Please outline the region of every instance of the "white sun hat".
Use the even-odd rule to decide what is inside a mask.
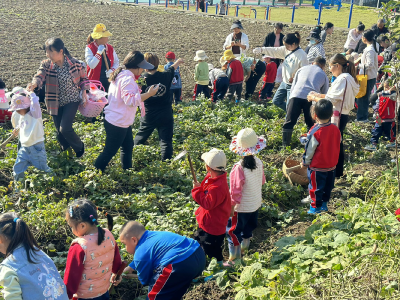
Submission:
[[[249,128],[244,129],[240,130],[237,136],[233,137],[232,141],[229,148],[231,151],[241,156],[247,156],[256,154],[266,147],[266,139],[262,136],[258,136],[253,129]]]
[[[196,52],[196,56],[194,58],[195,62],[196,61],[202,60],[203,61],[208,58],[204,50],[199,50]]]
[[[214,148],[207,152],[202,154],[201,158],[211,169],[219,171],[225,171],[226,165],[226,157],[225,153],[221,150]]]

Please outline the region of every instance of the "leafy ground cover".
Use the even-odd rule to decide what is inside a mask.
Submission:
[[[346,161],[346,177],[336,183],[328,213],[316,218],[307,216],[305,207],[299,206],[299,200],[307,194],[304,188],[291,186],[281,172],[282,163],[289,154],[298,159],[302,150],[297,138],[306,129],[301,118],[293,136],[293,150],[279,151],[283,112],[269,104],[260,105],[250,101],[236,106],[225,102],[212,106],[205,99],[174,107],[175,128],[174,137],[174,153],[187,149],[191,152],[198,177],[202,178],[206,174],[200,158],[201,153],[215,147],[225,150],[228,160],[228,171],[238,159],[228,148],[232,136],[244,127],[251,127],[268,138],[268,148],[259,154],[264,163],[267,182],[263,187],[263,199],[258,228],[242,264],[233,269],[222,270],[211,260],[207,270],[186,295],[187,299],[399,299],[399,262],[398,223],[392,212],[400,205],[394,166],[390,161],[394,154],[383,147],[373,154],[361,150],[369,140],[372,124],[349,123],[345,137]],[[73,237],[64,219],[64,212],[68,202],[77,197],[86,197],[111,212],[115,220],[114,235],[118,233],[120,226],[128,219],[140,220],[150,230],[168,230],[191,236],[196,228],[194,213],[196,206],[190,196],[191,184],[189,165],[185,160],[173,162],[161,162],[157,134],[152,135],[147,145],[136,147],[133,156],[133,170],[122,171],[116,156],[104,175],[97,172],[92,165],[104,145],[105,134],[102,123],[86,124],[79,114],[73,126],[87,146],[87,154],[80,160],[70,160],[60,154],[53,124],[49,116],[45,115],[46,148],[50,165],[58,176],[50,177],[31,168],[27,173],[27,191],[14,194],[11,188],[12,169],[16,156],[16,143],[9,144],[0,161],[0,211],[16,210],[28,221],[43,249],[52,256],[59,269],[63,270],[69,245]],[[0,33],[3,43],[1,48],[0,67],[8,86],[24,85],[28,82],[44,55],[36,49],[48,36],[61,35],[75,55],[83,59],[84,39],[100,16],[114,33],[112,42],[123,54],[134,48],[144,51],[155,50],[160,56],[173,47],[187,60],[188,67],[183,69],[185,93],[190,96],[191,74],[193,69],[192,54],[203,45],[213,62],[218,60],[224,39],[228,32],[230,20],[197,17],[170,12],[118,6],[94,5],[77,1],[20,1],[2,0],[0,4],[0,25],[9,29],[9,34]],[[113,299],[142,299],[145,292],[139,282],[126,280],[115,292]],[[252,44],[257,45],[271,28],[266,25],[245,23]],[[326,47],[329,56],[341,49],[345,39],[343,32],[337,31]],[[146,28],[150,25],[154,27],[154,33],[151,37],[134,28]],[[1,141],[10,134],[11,128],[7,125],[0,128]],[[175,40],[161,33],[182,26],[185,30],[174,31]],[[57,13],[75,8],[76,14],[64,14],[61,22]],[[27,32],[31,32],[35,28],[35,39],[26,39]],[[211,32],[215,25],[226,30]],[[18,49],[31,49],[29,55]],[[30,10],[21,9],[29,2]],[[135,133],[138,127],[137,119],[133,127]],[[129,255],[122,250],[124,257],[129,260]]]

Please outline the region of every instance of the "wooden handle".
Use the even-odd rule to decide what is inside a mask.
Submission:
[[[6,139],[0,146],[1,149],[4,149],[9,142],[15,138],[17,137],[13,134],[11,134],[11,136]]]
[[[106,53],[104,50],[102,54],[103,56],[103,60],[104,60],[107,71],[110,69],[109,66],[107,58]]]
[[[301,169],[301,165],[299,165],[289,168],[286,169],[286,173],[289,173],[294,171],[298,169]]]
[[[197,182],[197,180],[193,165],[191,160],[190,155],[191,154],[187,153],[188,160],[190,165],[192,175],[194,182]]]

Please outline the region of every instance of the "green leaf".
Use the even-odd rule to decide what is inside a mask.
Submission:
[[[270,291],[268,288],[264,287],[256,287],[248,290],[249,295],[255,297],[259,298],[263,297],[268,296],[268,295]]]
[[[244,289],[243,289],[239,291],[235,297],[235,300],[246,300],[248,295],[247,291]]]
[[[321,229],[321,225],[319,224],[314,224],[312,225],[306,229],[305,236],[306,239],[308,243],[313,243],[314,239],[313,236],[314,232],[315,232]]]
[[[274,245],[280,250],[287,246],[292,245],[296,243],[296,237],[289,236],[285,236],[277,241]]]

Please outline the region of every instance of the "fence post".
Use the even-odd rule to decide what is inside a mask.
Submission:
[[[243,5],[245,5],[246,0],[243,0],[242,6]]]
[[[236,17],[238,17],[239,6],[237,4],[236,7]]]
[[[352,0],[351,3],[350,11],[349,16],[348,24],[348,28],[350,28],[351,25],[352,13],[353,8],[354,0]]]
[[[266,20],[268,20],[269,16],[269,5],[267,5],[266,12]]]
[[[168,1],[170,0],[165,0],[165,7],[168,8]],[[139,0],[137,0],[137,1],[138,1]]]
[[[189,10],[190,2],[190,0],[187,0],[187,10]]]
[[[261,4],[261,0],[258,0],[258,5],[260,5]]]
[[[272,0],[272,6],[275,6],[275,0]]]
[[[209,2],[207,0],[206,5],[206,10],[205,10],[207,14],[208,12],[208,8]]]
[[[199,6],[199,2],[196,2],[196,12],[198,12]]]
[[[182,2],[183,10],[185,10],[185,4],[182,0],[181,4]]]
[[[292,17],[291,22],[292,24],[294,21],[295,9],[296,9],[295,5],[293,5]]]
[[[323,6],[322,5],[322,1],[319,5],[319,10],[318,21],[318,25],[320,25],[321,17]]]
[[[219,7],[218,3],[216,3],[216,7],[215,14],[218,15],[218,5]]]
[[[255,19],[257,19],[257,10],[255,9],[250,9],[253,10],[255,15]],[[251,11],[250,12],[251,14]]]

